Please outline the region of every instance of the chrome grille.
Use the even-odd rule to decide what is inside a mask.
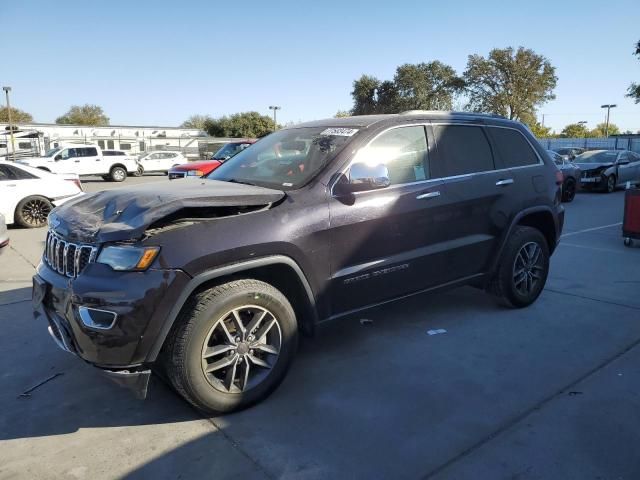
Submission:
[[[43,256],[45,263],[60,274],[73,278],[77,277],[89,263],[94,261],[97,253],[97,247],[89,245],[72,243],[64,240],[50,230],[47,234],[45,244],[45,248]]]

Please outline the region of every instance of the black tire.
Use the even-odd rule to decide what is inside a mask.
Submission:
[[[132,175],[134,177],[141,177],[144,173],[144,169],[142,165],[138,165],[138,166],[136,170]]]
[[[631,238],[629,237],[625,237],[624,240],[624,245],[627,247],[631,247],[633,244],[633,242]]]
[[[508,306],[516,308],[526,307],[534,302],[543,290],[549,272],[549,249],[544,235],[537,229],[525,226],[518,226],[512,233],[505,246],[496,271],[489,285],[489,291]],[[525,290],[528,286],[527,282],[531,281],[531,289],[524,293],[521,288],[523,283],[516,281],[523,277],[516,273],[517,268],[523,265],[518,256],[524,259],[523,249],[529,249],[531,245],[536,245],[539,250],[538,260],[531,269],[524,266],[525,274]],[[529,277],[529,272],[534,272],[538,278]]]
[[[606,193],[612,193],[615,191],[616,185],[616,176],[613,174],[606,177],[606,182],[605,189]]]
[[[15,221],[20,225],[27,228],[37,228],[46,226],[48,215],[53,208],[52,204],[47,198],[40,196],[29,196],[20,201],[16,207],[15,216]]]
[[[257,280],[245,279],[222,284],[192,296],[183,309],[170,333],[161,355],[162,368],[171,384],[185,399],[198,408],[208,413],[229,412],[245,408],[266,398],[283,380],[296,352],[298,339],[298,330],[295,314],[289,302],[282,293],[269,284]],[[274,359],[269,369],[262,369],[252,362],[254,350],[249,350],[250,355],[246,354],[247,345],[244,339],[251,339],[250,331],[230,330],[225,327],[226,335],[221,335],[222,339],[235,337],[238,348],[210,358],[211,364],[204,357],[208,348],[224,346],[212,341],[220,325],[231,319],[233,311],[242,312],[253,306],[267,311],[272,316],[264,316],[278,329],[270,328],[269,335],[273,332],[281,338],[276,359],[261,351],[254,355]],[[257,383],[242,391],[242,378],[236,380],[236,369],[244,370],[251,367],[254,376],[258,373]],[[225,366],[207,374],[204,370],[216,363],[224,362],[232,359],[232,366]],[[241,342],[245,351],[244,364],[241,358],[233,362],[233,357],[241,357]],[[226,391],[224,384],[230,378],[231,387]],[[254,330],[257,334],[263,327],[262,321]],[[266,339],[267,332],[254,340]],[[244,328],[249,327],[246,320],[250,317],[245,317]],[[238,342],[236,335],[242,335],[242,341]],[[223,380],[213,375],[219,375]]]
[[[562,189],[562,202],[571,202],[574,200],[576,192],[576,181],[572,178],[567,178],[563,184]]]
[[[120,182],[124,181],[127,177],[127,172],[125,168],[119,166],[115,166],[110,169],[109,177],[112,181],[116,182]]]

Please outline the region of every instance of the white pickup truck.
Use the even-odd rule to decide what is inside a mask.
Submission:
[[[98,145],[92,144],[78,144],[74,143],[61,145],[57,148],[50,150],[42,157],[23,158],[17,161],[28,166],[42,169],[54,173],[74,173],[80,176],[97,175],[106,180],[121,182],[125,180],[128,174],[135,175],[138,171],[138,164],[134,156],[104,154]]]

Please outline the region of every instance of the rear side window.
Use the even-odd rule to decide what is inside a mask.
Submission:
[[[104,151],[103,152],[103,156],[111,156],[115,155],[115,152],[106,150]]]
[[[438,176],[447,177],[494,170],[494,163],[492,153],[487,137],[482,127],[458,125],[435,125],[433,129],[440,160]]]
[[[5,180],[17,180],[32,179],[39,178],[30,173],[15,167],[8,165],[0,165],[0,181]]]
[[[409,183],[424,180],[429,178],[427,155],[427,145],[424,127],[419,126],[394,128],[383,133],[357,154],[356,162],[377,163],[385,164],[388,168],[390,184],[395,185]]]
[[[490,131],[496,144],[496,148],[506,168],[518,167],[538,164],[539,160],[530,144],[520,132],[516,130],[508,128],[503,128],[491,127]]]

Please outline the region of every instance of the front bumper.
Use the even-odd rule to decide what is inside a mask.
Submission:
[[[155,359],[150,357],[150,351],[168,314],[190,277],[179,270],[150,270],[143,272],[115,272],[109,266],[93,263],[88,265],[78,277],[73,279],[60,275],[42,262],[38,267],[33,280],[33,304],[35,317],[46,320],[50,334],[60,348],[77,356],[96,367],[118,383],[130,387],[140,398],[145,396],[151,365]],[[117,319],[111,328],[97,328],[86,325],[82,320],[77,309],[81,306],[117,313]]]
[[[606,180],[604,176],[599,176],[589,177],[581,176],[579,184],[582,189],[597,188],[606,188]]]

